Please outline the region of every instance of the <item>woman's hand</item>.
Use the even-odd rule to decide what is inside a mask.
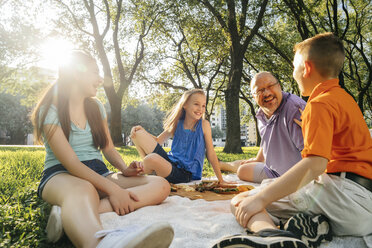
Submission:
[[[109,194],[108,192],[108,198],[113,209],[118,215],[124,215],[134,211],[134,202],[138,202],[139,200],[137,196],[133,193],[125,189],[123,189],[119,187],[115,187]]]
[[[136,135],[135,134],[136,132],[142,129],[143,129],[143,127],[139,125],[132,127],[130,134],[131,139],[132,138],[135,138]]]
[[[133,161],[126,169],[122,170],[122,174],[127,177],[136,176],[137,176],[144,172],[144,170],[142,162],[137,161]]]

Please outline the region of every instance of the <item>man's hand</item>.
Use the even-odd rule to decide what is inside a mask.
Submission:
[[[249,196],[236,203],[235,206],[236,207],[235,216],[238,222],[242,227],[246,228],[248,223],[251,218],[251,217],[265,209],[263,202],[257,195],[252,195],[254,196]]]
[[[127,168],[122,171],[123,175],[127,177],[136,176],[140,175],[144,171],[142,162],[134,161],[127,167]]]
[[[249,164],[247,163],[257,162],[257,158],[249,158],[251,159],[241,161],[240,164],[240,165]]]

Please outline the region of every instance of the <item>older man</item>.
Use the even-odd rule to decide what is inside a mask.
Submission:
[[[264,179],[278,177],[283,174],[293,165],[301,160],[301,152],[303,148],[303,138],[301,128],[295,121],[300,119],[301,114],[299,109],[304,109],[306,102],[299,97],[295,95],[282,91],[278,81],[270,72],[260,72],[254,76],[251,82],[251,91],[256,102],[260,107],[256,115],[258,120],[259,130],[261,138],[261,146],[256,157],[248,160],[241,160],[228,163],[220,162],[220,166],[222,170],[236,171],[239,179],[259,183]]]

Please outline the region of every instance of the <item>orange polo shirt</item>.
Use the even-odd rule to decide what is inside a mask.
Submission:
[[[340,87],[338,79],[332,79],[318,84],[313,90],[302,115],[302,129],[304,140],[304,148],[301,156],[306,157],[314,155],[323,157],[329,160],[327,167],[326,172],[330,173],[335,172],[350,172],[372,179],[372,139],[366,123],[360,110],[354,99]]]

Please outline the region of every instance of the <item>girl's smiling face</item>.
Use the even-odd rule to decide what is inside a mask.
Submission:
[[[183,107],[186,113],[186,118],[190,118],[196,120],[198,120],[202,118],[205,112],[206,106],[206,98],[204,94],[198,93],[194,93],[196,94],[191,95],[187,102],[185,103]]]

